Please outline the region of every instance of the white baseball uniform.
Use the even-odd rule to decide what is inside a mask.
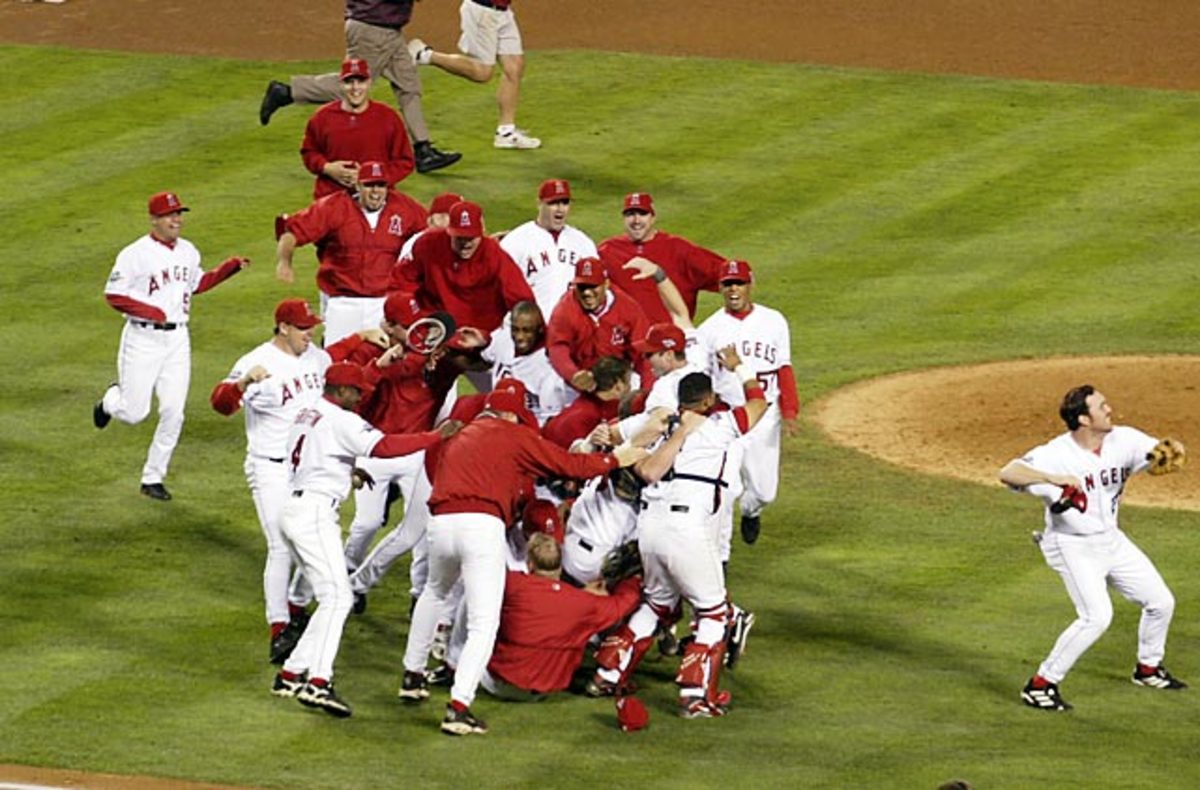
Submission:
[[[166,318],[157,323],[128,316],[121,337],[118,358],[118,383],[105,392],[102,402],[104,412],[128,424],[138,424],[149,415],[152,394],[158,397],[159,418],[141,475],[141,484],[157,484],[163,481],[183,427],[185,406],[190,380],[190,341],[188,329],[190,301],[204,273],[200,264],[200,255],[194,245],[182,237],[169,245],[147,234],[126,247],[118,254],[105,289],[106,295],[122,296],[161,309]]]
[[[224,382],[235,383],[252,368],[260,366],[271,374],[268,378],[249,384],[242,396],[247,438],[247,452],[244,466],[246,477],[267,545],[263,582],[267,623],[285,623],[289,621],[288,588],[293,562],[280,528],[280,514],[292,491],[286,462],[288,433],[298,413],[322,397],[325,369],[330,365],[330,356],[312,343],[300,356],[294,356],[271,341],[267,341],[240,358]]]
[[[483,359],[492,363],[492,385],[505,377],[517,378],[525,385],[527,405],[541,425],[560,412],[576,398],[577,392],[568,385],[552,366],[544,345],[525,355],[517,356],[511,333],[511,324],[507,322],[493,333],[491,343],[482,352]]]
[[[587,481],[571,509],[567,532],[562,549],[562,570],[576,581],[585,584],[600,578],[603,560],[607,553],[637,536],[637,513],[634,505],[617,497],[607,477],[600,477]]]
[[[1175,600],[1155,566],[1118,526],[1118,506],[1128,479],[1148,466],[1145,456],[1158,441],[1133,427],[1117,426],[1105,436],[1098,454],[1085,449],[1067,432],[1034,449],[1018,461],[1045,474],[1072,475],[1080,480],[1088,501],[1085,512],[1069,509],[1057,515],[1049,507],[1062,496],[1060,487],[1044,484],[1029,486],[1025,490],[1046,502],[1044,534],[1039,544],[1047,564],[1061,576],[1077,612],[1077,619],[1062,633],[1037,673],[1052,683],[1060,683],[1080,656],[1102,635],[1112,621],[1113,609],[1105,584],[1109,581],[1125,598],[1143,607],[1138,632],[1138,662],[1150,666],[1161,665]]]
[[[573,279],[576,260],[587,257],[599,257],[596,245],[585,233],[567,224],[557,235],[531,220],[510,231],[501,241],[501,248],[511,256],[521,270],[532,291],[544,317],[548,319]]]
[[[342,551],[339,506],[351,490],[351,473],[357,456],[368,456],[384,435],[355,414],[322,397],[297,413],[288,435],[288,462],[292,493],[281,514],[280,523],[282,532],[314,590],[318,605],[295,649],[284,664],[283,671],[327,680],[331,679],[345,621],[352,607],[353,599]]]
[[[697,331],[704,348],[709,350],[709,371],[715,392],[732,407],[745,404],[745,393],[738,376],[720,366],[715,352],[733,343],[744,364],[754,371],[762,386],[769,407],[761,419],[739,444],[742,457],[737,460],[741,471],[741,507],[743,515],[758,515],[764,507],[776,498],[779,480],[781,425],[779,371],[791,365],[789,327],[783,315],[777,311],[756,303],[750,311],[739,316],[722,309],[705,320]]]

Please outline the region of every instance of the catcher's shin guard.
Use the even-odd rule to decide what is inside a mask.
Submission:
[[[624,625],[615,633],[606,638],[596,653],[596,663],[601,669],[618,672],[619,676],[616,682],[617,689],[623,689],[644,655],[654,642],[654,633],[638,639],[628,625]]]
[[[719,677],[726,649],[724,640],[712,645],[702,645],[693,643],[686,648],[680,668],[675,681],[680,687],[681,698],[703,699],[709,704],[723,707],[729,704],[730,694],[719,689]]]

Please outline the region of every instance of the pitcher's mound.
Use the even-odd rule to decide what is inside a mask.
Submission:
[[[1194,428],[1200,408],[1200,356],[1135,356],[1023,360],[907,372],[857,383],[839,390],[818,401],[813,408],[815,423],[836,442],[909,469],[997,486],[996,474],[1005,463],[1066,430],[1057,413],[1062,396],[1075,385],[1092,384],[1108,398],[1117,423],[1131,425],[1157,437],[1176,437],[1191,450],[1200,451]],[[1140,475],[1130,483],[1124,502],[1200,511],[1200,496],[1194,481],[1195,470],[1189,466],[1180,473],[1156,478]]]

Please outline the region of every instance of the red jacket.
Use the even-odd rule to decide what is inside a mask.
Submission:
[[[620,403],[617,399],[604,401],[589,393],[582,393],[578,398],[557,415],[551,418],[543,427],[542,432],[544,437],[561,447],[569,449],[574,440],[585,438],[600,422],[616,418]]]
[[[620,622],[637,608],[641,599],[640,578],[622,580],[611,596],[597,596],[553,579],[510,571],[507,575],[498,633],[492,655],[487,667],[490,674],[516,687],[539,693],[548,693],[567,689],[582,661],[584,649],[592,635]]]
[[[432,481],[433,489],[428,502],[430,512],[435,515],[451,513],[484,513],[498,517],[507,525],[513,523],[521,491],[529,477],[550,476],[586,479],[605,474],[618,466],[616,458],[608,453],[572,454],[542,438],[533,428],[486,415],[477,418],[443,443]]]
[[[573,291],[568,291],[555,307],[547,325],[547,353],[554,368],[568,383],[578,370],[590,368],[601,356],[614,356],[629,361],[641,378],[641,387],[647,388],[653,384],[653,370],[644,356],[635,352],[631,343],[645,338],[649,325],[646,314],[631,297],[620,289],[610,285],[608,291],[614,297],[612,304],[596,315],[587,314],[580,305]]]
[[[374,231],[370,226],[358,202],[346,192],[340,192],[320,199],[286,220],[286,230],[296,236],[297,246],[316,242],[319,265],[316,279],[320,290],[330,296],[357,296],[380,297],[387,294],[396,260],[406,240],[427,225],[427,211],[408,195],[390,191]]]
[[[341,108],[341,100],[323,105],[308,121],[300,151],[305,167],[317,176],[314,188],[314,199],[349,190],[339,183],[323,175],[323,168],[328,162],[341,160],[359,163],[370,161],[382,161],[391,187],[402,180],[414,170],[415,158],[403,121],[397,112],[384,104],[369,100],[367,107],[361,114],[348,112]]]
[[[599,245],[598,251],[607,268],[611,282],[624,290],[638,302],[652,323],[671,323],[671,317],[663,304],[653,279],[633,281],[634,272],[625,270],[621,267],[632,258],[638,256],[647,258],[660,266],[680,291],[687,306],[689,317],[695,317],[698,291],[719,291],[721,265],[726,260],[716,253],[701,247],[681,237],[658,231],[651,239],[643,243],[634,242],[624,235],[607,239]]]
[[[535,301],[533,294],[520,269],[495,239],[485,236],[472,257],[465,261],[459,258],[451,246],[450,236],[442,229],[432,229],[418,238],[412,249],[412,261],[402,261],[396,266],[391,288],[417,300],[422,307],[449,312],[460,326],[469,326],[491,332],[498,328],[511,308],[520,301]]]

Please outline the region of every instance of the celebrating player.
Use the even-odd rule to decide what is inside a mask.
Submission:
[[[300,151],[305,167],[316,176],[314,187],[314,200],[341,191],[353,192],[357,188],[359,164],[376,160],[382,164],[387,186],[393,186],[410,174],[414,167],[414,155],[401,118],[392,108],[369,99],[371,79],[367,61],[356,58],[347,58],[340,69],[342,99],[325,104],[309,119]]]
[[[574,399],[576,393],[561,378],[550,363],[545,344],[545,326],[542,312],[534,302],[524,301],[514,306],[505,325],[492,334],[491,343],[482,353],[484,359],[492,362],[492,380],[493,386],[502,378],[510,377],[521,381],[526,387],[529,408],[542,426]]]
[[[486,734],[488,727],[468,710],[494,645],[504,587],[507,550],[503,534],[515,516],[517,494],[533,476],[592,477],[641,460],[646,451],[626,446],[606,454],[570,454],[538,436],[535,419],[525,406],[523,389],[497,389],[488,395],[484,411],[442,448],[433,479],[433,492],[429,501],[429,580],[415,610],[404,659],[405,672],[401,696],[415,701],[428,696],[424,672],[439,613],[456,582],[462,578],[468,613],[467,636],[441,729],[450,735]]]
[[[1105,584],[1109,582],[1127,598],[1142,608],[1138,637],[1137,661],[1131,677],[1136,685],[1176,691],[1187,686],[1172,676],[1162,664],[1166,640],[1175,605],[1174,598],[1155,566],[1118,526],[1118,506],[1129,477],[1148,468],[1161,445],[1178,446],[1173,440],[1160,441],[1134,428],[1113,424],[1112,409],[1103,394],[1086,384],[1072,389],[1064,397],[1059,411],[1068,431],[1001,468],[999,477],[1002,483],[1041,498],[1045,504],[1045,530],[1038,541],[1047,564],[1061,576],[1077,612],[1077,619],[1061,634],[1050,653],[1023,689],[1020,696],[1027,706],[1054,711],[1071,710],[1057,687],[1084,652],[1107,630],[1114,612]],[[1150,471],[1173,471],[1173,467],[1165,464]]]
[[[515,261],[530,285],[542,314],[550,315],[561,298],[569,288],[577,260],[598,255],[595,243],[584,233],[566,222],[571,210],[571,191],[569,182],[562,179],[550,179],[542,183],[538,192],[538,212],[536,218],[517,227],[506,234],[501,241],[501,246]]]
[[[634,298],[646,313],[651,322],[670,322],[671,318],[649,281],[644,281],[625,265],[635,258],[647,259],[661,267],[683,296],[689,317],[694,319],[699,291],[718,291],[724,257],[682,238],[657,229],[655,225],[657,217],[652,196],[646,193],[635,192],[627,195],[623,203],[624,234],[607,239],[599,245],[599,256],[606,265],[613,283]]]
[[[181,237],[184,212],[190,211],[173,192],[159,192],[148,200],[150,232],[124,248],[118,255],[105,288],[105,300],[126,319],[118,354],[118,380],[109,386],[93,408],[93,423],[98,430],[106,427],[113,417],[128,424],[138,424],[149,414],[152,394],[158,397],[159,419],[141,475],[141,493],[157,501],[172,499],[163,482],[181,433],[190,378],[191,351],[188,327],[192,295],[206,292],[249,265],[249,259],[232,256],[211,272],[202,271],[199,253],[193,244]]]
[[[702,322],[697,332],[702,345],[709,349],[719,349],[732,344],[761,383],[770,407],[761,422],[736,447],[743,455],[733,467],[740,465],[743,490],[741,497],[741,534],[746,544],[753,544],[760,534],[762,509],[774,500],[778,492],[781,426],[791,434],[797,430],[796,420],[800,403],[790,359],[790,334],[787,322],[782,313],[751,301],[752,271],[747,261],[726,261],[720,277],[720,287],[725,307]],[[733,374],[722,371],[718,359],[712,358],[709,365],[714,387],[722,399],[732,407],[745,401],[742,387]]]
[[[405,435],[384,435],[353,413],[368,385],[360,367],[342,361],[326,368],[324,396],[297,414],[287,437],[291,497],[283,509],[280,521],[282,533],[313,589],[318,605],[296,647],[275,677],[272,692],[278,696],[295,697],[304,705],[319,708],[337,717],[350,717],[352,709],[333,689],[333,668],[346,619],[354,601],[342,553],[339,507],[351,489],[354,458],[361,456],[384,458],[412,453],[435,445],[444,435],[437,432]]]
[[[321,295],[325,325],[324,344],[328,346],[360,330],[378,327],[383,317],[383,306],[398,255],[408,237],[424,229],[427,217],[424,207],[410,197],[389,189],[386,167],[380,162],[364,162],[357,172],[358,192],[354,194],[339,192],[318,200],[307,208],[287,218],[277,244],[277,277],[288,284],[294,281],[293,257],[296,247],[311,243],[316,245],[318,261],[317,282]]]
[[[240,358],[224,381],[215,386],[210,399],[214,410],[226,416],[234,414],[244,403],[247,440],[245,473],[267,544],[267,554],[263,577],[265,605],[271,640],[270,660],[281,664],[294,647],[306,622],[302,607],[289,608],[288,587],[294,561],[280,530],[280,513],[291,491],[285,462],[287,433],[297,413],[320,398],[324,387],[324,371],[330,364],[329,354],[311,343],[313,328],[322,322],[302,299],[288,299],[279,303],[274,314],[274,337]]]

